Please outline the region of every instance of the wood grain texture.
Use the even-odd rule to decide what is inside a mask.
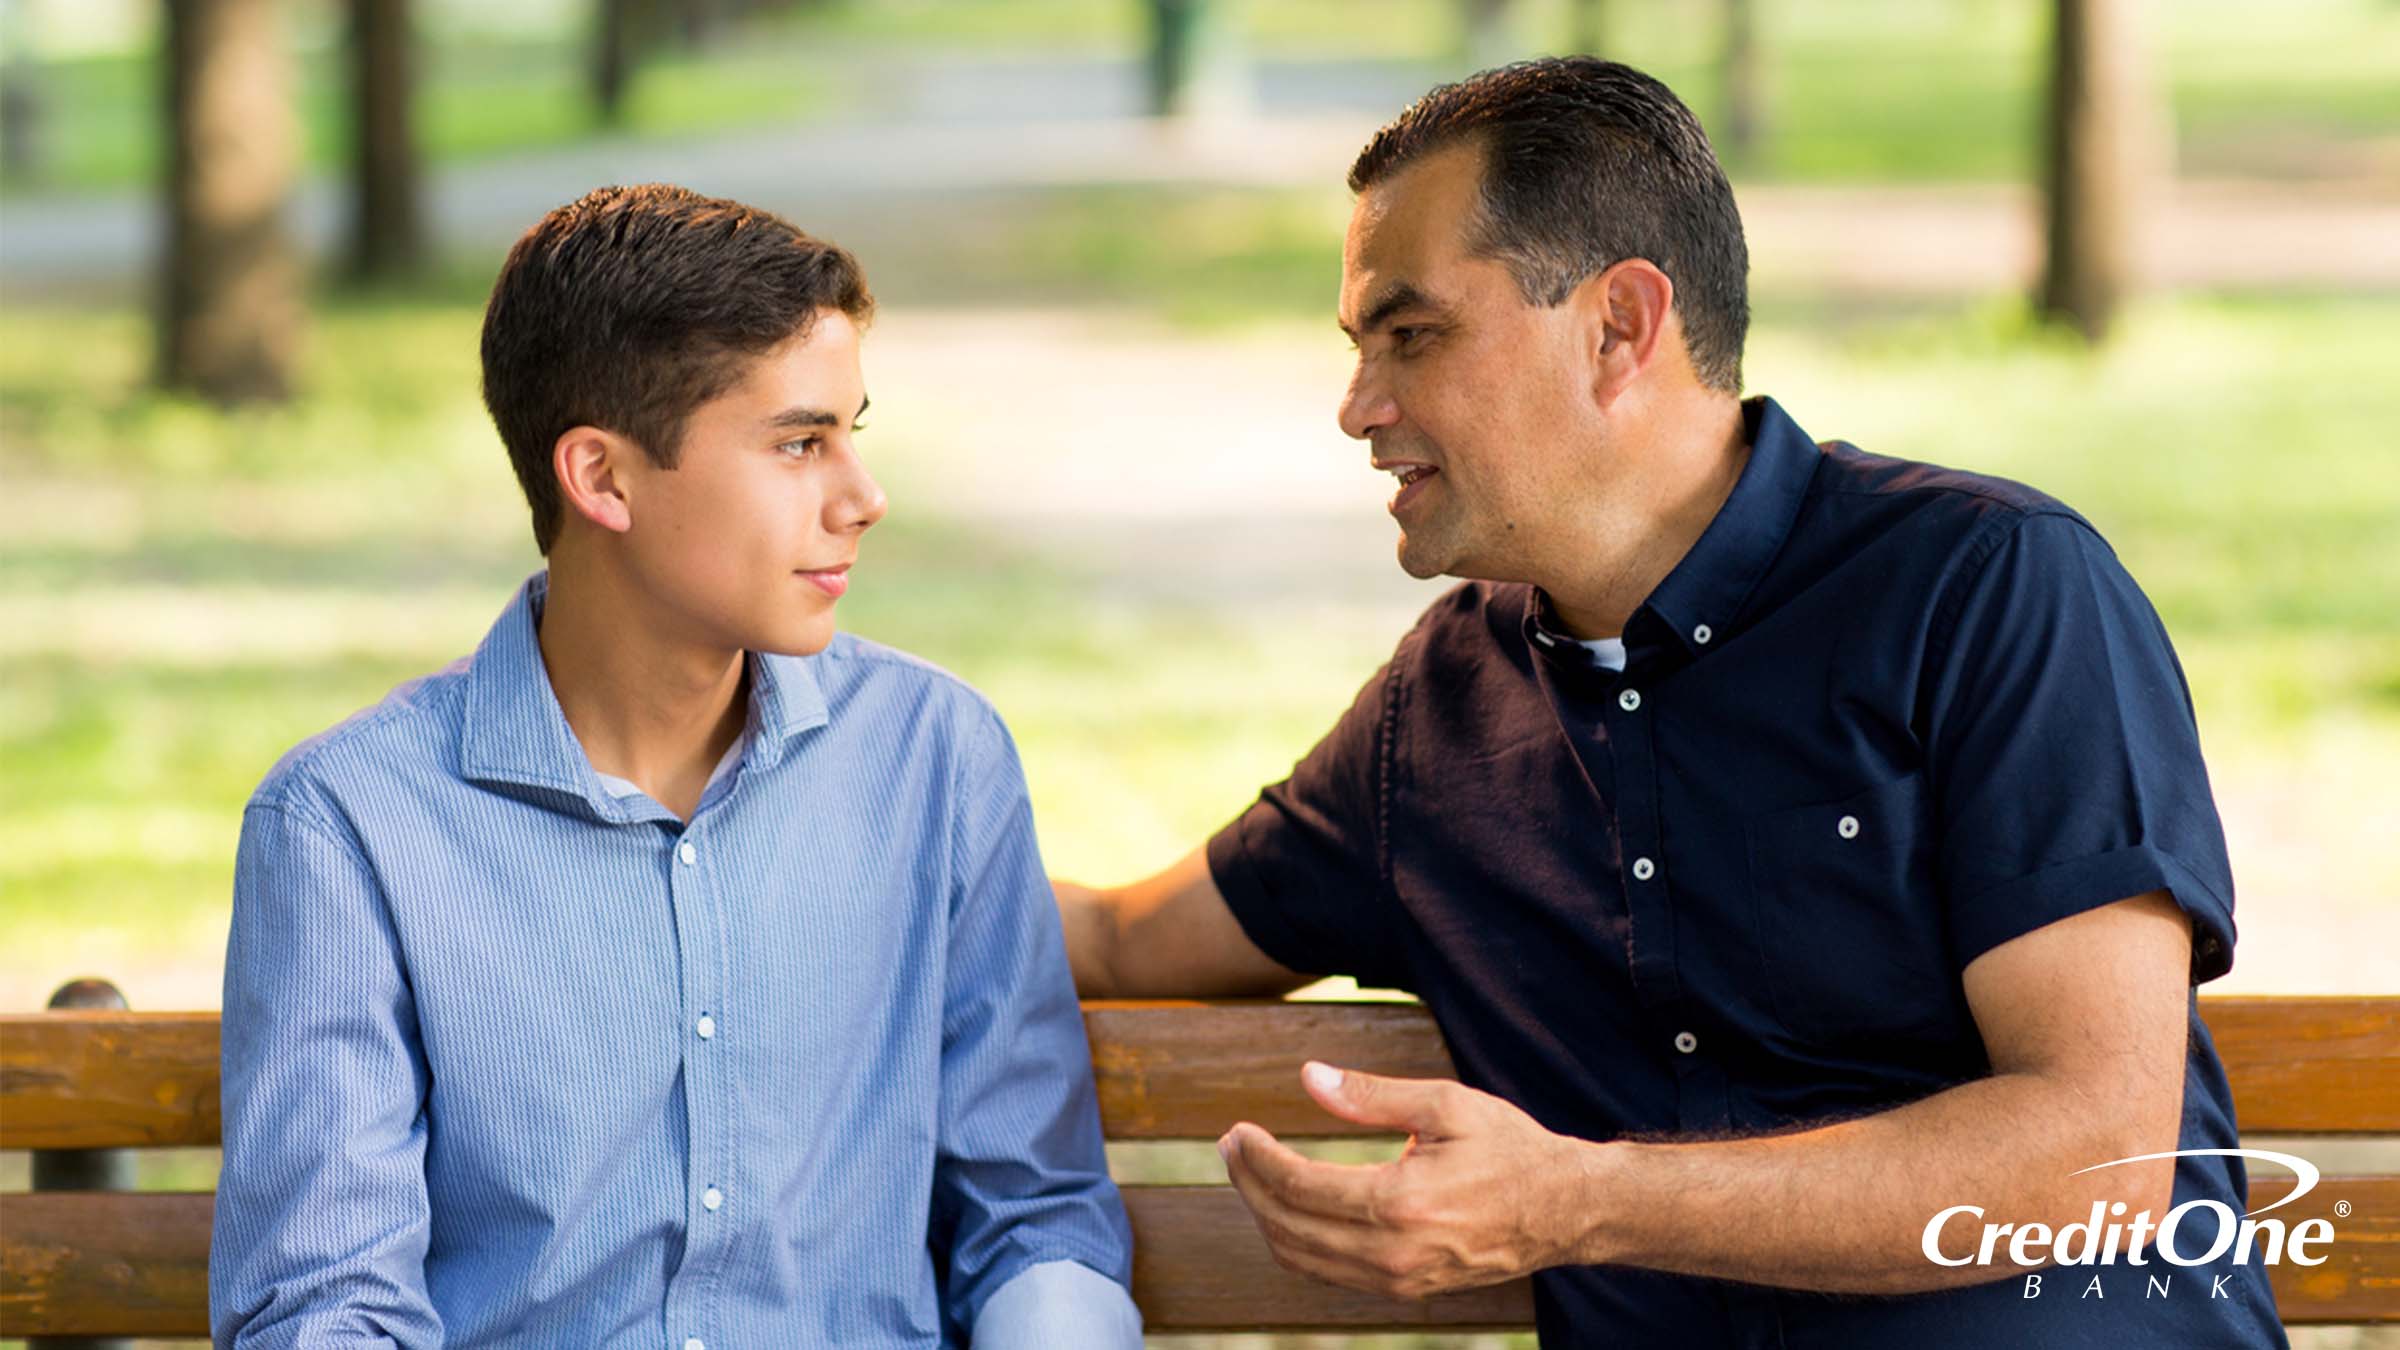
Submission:
[[[206,1259],[212,1197],[203,1193],[9,1195],[0,1198],[0,1335],[206,1335]],[[1512,1329],[1531,1325],[1530,1289],[1522,1282],[1423,1303],[1400,1303],[1324,1286],[1276,1266],[1237,1196],[1227,1187],[1135,1187],[1124,1188],[1136,1239],[1135,1290],[1151,1331],[1324,1331],[1421,1328]],[[2311,1195],[2273,1215],[2293,1225],[2312,1216],[2331,1219],[2336,1235],[2321,1266],[2278,1265],[2271,1270],[2283,1319],[2292,1325],[2400,1322],[2400,1177],[2327,1177]],[[2266,1204],[2289,1189],[2290,1180],[2261,1178],[2252,1190],[2253,1203]],[[2348,1217],[2334,1217],[2342,1201],[2353,1206]]]
[[[1243,1118],[1290,1137],[1331,1137],[1368,1132],[1320,1112],[1298,1086],[1299,1065],[1310,1057],[1377,1073],[1414,1077],[1451,1076],[1450,1061],[1428,1014],[1413,1004],[1095,1002],[1084,1005],[1105,1132],[1115,1139],[1212,1138]],[[0,1149],[207,1145],[218,1143],[217,1018],[201,1013],[59,1012],[0,1016]],[[2203,998],[2203,1012],[2233,1085],[2240,1122],[2246,1134],[2400,1134],[2400,998]]]
[[[73,1011],[0,1015],[0,1149],[28,1149],[211,1146],[219,1142],[219,1016],[214,1013]]]
[[[2400,1135],[2400,997],[2280,996],[2203,998],[2200,1002],[2204,1020],[2233,1087],[2239,1124],[2245,1134]]]
[[[206,1193],[64,1193],[0,1195],[0,1336],[72,1335],[207,1336],[207,1265],[213,1196]]]
[[[1287,1004],[1283,1002],[1092,1002],[1084,1005],[1103,1126],[1110,1139],[1212,1139],[1241,1118],[1288,1137],[1369,1134],[1318,1109],[1301,1090],[1301,1062],[1311,1059],[1415,1079],[1451,1075],[1450,1057],[1429,1015],[1415,1004]],[[147,1148],[217,1143],[215,1014],[129,1014],[123,1010],[0,1015],[0,1148]],[[2200,1005],[2231,1080],[2244,1134],[2400,1134],[2400,1000],[2363,997],[2202,999]]]

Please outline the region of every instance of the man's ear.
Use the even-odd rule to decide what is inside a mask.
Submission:
[[[1610,407],[1656,359],[1669,329],[1674,323],[1672,281],[1655,265],[1646,259],[1630,258],[1612,265],[1580,284],[1570,301],[1584,313],[1591,348],[1592,394],[1601,408]]]
[[[631,529],[630,483],[624,469],[640,449],[620,435],[587,425],[571,428],[557,439],[553,448],[553,466],[566,508],[604,530],[623,534]]]

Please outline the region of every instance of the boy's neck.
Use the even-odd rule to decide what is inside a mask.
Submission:
[[[591,567],[567,565],[554,557],[537,635],[548,678],[571,730],[596,771],[628,780],[681,819],[689,821],[717,763],[743,732],[747,714],[748,671],[744,652],[679,639],[672,619],[643,612],[643,606]]]

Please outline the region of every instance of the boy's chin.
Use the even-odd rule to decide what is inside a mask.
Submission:
[[[753,650],[773,654],[799,657],[813,655],[824,650],[832,641],[838,629],[833,614],[829,611],[824,614],[778,625],[773,631],[758,635],[757,639],[747,645]]]

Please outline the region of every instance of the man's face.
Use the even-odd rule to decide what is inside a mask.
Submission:
[[[1360,194],[1345,240],[1340,323],[1359,345],[1359,363],[1338,415],[1345,434],[1371,442],[1375,466],[1401,475],[1389,508],[1400,527],[1399,562],[1413,576],[1455,575],[1496,580],[1535,580],[1549,523],[1592,492],[1591,466],[1574,463],[1569,450],[1594,434],[1587,325],[1574,305],[1530,306],[1503,264],[1469,254],[1469,230],[1477,218],[1482,154],[1471,144],[1450,147],[1418,160]]]
[[[835,604],[846,589],[861,535],[886,511],[885,498],[859,458],[854,438],[866,406],[856,326],[847,315],[821,310],[808,331],[758,356],[733,388],[698,408],[688,420],[676,468],[662,471],[637,453],[628,466],[632,528],[623,537],[630,576],[683,639],[697,644],[792,654],[819,652],[833,638]]]

